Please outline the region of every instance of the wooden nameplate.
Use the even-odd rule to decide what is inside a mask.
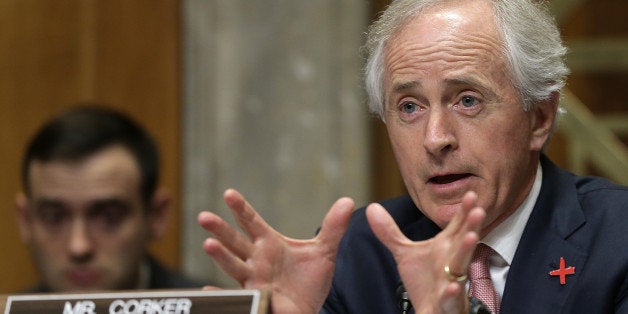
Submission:
[[[184,314],[217,313],[234,313],[267,314],[269,304],[269,296],[267,292],[259,290],[212,290],[208,291],[196,290],[142,290],[140,291],[131,291],[92,293],[29,294],[9,295],[0,296],[0,307],[4,309],[5,314],[29,313],[56,314],[94,314],[98,313],[121,314]]]

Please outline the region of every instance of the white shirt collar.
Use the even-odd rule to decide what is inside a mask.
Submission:
[[[534,183],[530,192],[524,201],[516,211],[479,241],[489,246],[499,254],[508,265],[511,265],[519,242],[525,227],[539,195],[542,182],[542,169],[540,164],[537,169]]]

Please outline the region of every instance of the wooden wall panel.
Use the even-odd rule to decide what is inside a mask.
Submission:
[[[0,5],[0,159],[0,201],[5,219],[0,220],[0,250],[4,253],[0,263],[0,293],[9,293],[28,287],[36,280],[26,250],[19,238],[15,224],[14,195],[20,188],[19,168],[23,147],[41,123],[60,110],[76,102],[93,101],[111,104],[128,112],[139,121],[155,136],[162,153],[162,183],[172,191],[175,203],[167,236],[152,247],[156,255],[168,265],[179,266],[179,241],[180,123],[179,0],[147,0],[130,1],[120,0],[97,1],[93,0],[1,0]]]

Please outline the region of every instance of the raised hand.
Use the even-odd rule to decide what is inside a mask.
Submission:
[[[198,217],[199,224],[215,236],[204,241],[204,249],[230,277],[234,278],[243,288],[271,290],[271,304],[273,313],[316,313],[321,307],[329,291],[334,270],[338,244],[347,228],[355,203],[349,198],[341,198],[334,203],[325,217],[320,232],[314,238],[307,240],[298,240],[286,237],[269,226],[240,193],[231,189],[224,192],[224,200],[233,213],[238,225],[247,235],[237,230],[218,216],[210,212],[201,212]]]
[[[478,240],[481,224],[485,216],[484,210],[477,206],[477,194],[468,191],[463,198],[461,210],[457,212],[445,229],[440,232],[437,236],[428,240],[415,242],[405,237],[386,210],[380,204],[372,204],[367,207],[367,219],[376,236],[391,252],[396,262],[402,280],[412,303],[420,306],[415,306],[415,313],[468,313],[468,300],[466,296],[464,278]],[[449,268],[449,276],[445,271],[445,266]]]

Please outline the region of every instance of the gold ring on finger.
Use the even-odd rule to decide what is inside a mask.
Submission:
[[[468,276],[465,274],[461,275],[457,275],[453,274],[452,273],[450,270],[449,265],[445,265],[444,267],[444,271],[448,279],[451,281],[460,282],[458,283],[464,282],[467,280]]]

